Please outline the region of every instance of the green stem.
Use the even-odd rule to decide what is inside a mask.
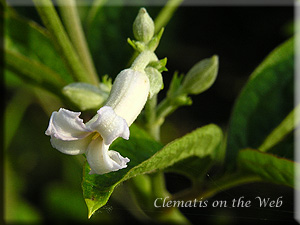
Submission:
[[[160,139],[160,124],[155,123],[156,119],[156,111],[157,99],[157,95],[154,95],[147,103],[145,107],[146,125],[146,127],[149,133],[155,140],[159,141]]]
[[[157,33],[161,28],[166,26],[167,22],[168,23],[175,11],[183,1],[184,0],[169,0],[162,10],[160,12],[156,18],[154,22],[155,24],[155,33]]]
[[[199,190],[200,185],[196,185],[190,189],[185,190],[174,195],[173,195],[171,200],[175,201],[177,200],[181,200],[185,201],[197,199],[198,200],[208,199],[218,193],[234,187],[240,185],[256,182],[258,182],[262,181],[260,177],[253,175],[245,175],[238,173],[226,177],[215,181],[211,183],[209,187],[204,190]]]
[[[131,66],[132,69],[140,71],[144,71],[144,70],[148,64],[152,61],[157,61],[158,59],[154,52],[150,51],[144,51],[143,53],[142,51],[134,61]]]
[[[150,214],[150,216],[163,223],[174,224],[189,224],[189,222],[182,213],[181,213],[178,208],[166,208],[158,209],[154,208]],[[158,141],[160,140],[160,128],[161,124],[155,123],[156,119],[157,94],[155,95],[147,102],[145,111],[146,115],[146,127],[149,133]],[[170,194],[166,188],[164,174],[162,171],[158,171],[149,175],[151,183],[152,197],[151,196],[153,203],[156,198],[164,198],[170,196]]]
[[[161,29],[167,25],[175,11],[179,6],[183,0],[169,0],[163,8],[159,13],[157,17],[156,17],[154,21],[155,25],[155,30],[154,34],[155,34],[162,30]],[[130,59],[128,63],[128,65],[130,65],[138,55],[138,53],[139,52],[135,51]],[[100,2],[102,1],[100,0],[99,0]]]
[[[69,70],[70,74],[72,75],[75,80],[83,82],[91,83],[96,85],[95,81],[94,81],[88,76],[86,76],[87,72],[80,60],[71,42],[68,37],[51,1],[52,0],[33,0],[35,4],[37,10],[45,26],[50,33],[52,40],[54,44],[57,48],[64,62]]]
[[[104,5],[107,1],[108,0],[94,0],[90,9],[88,13],[88,14],[85,25],[86,25],[87,31],[91,30],[90,29],[90,25],[91,27],[92,23],[96,17],[99,11]]]
[[[175,111],[177,107],[174,106],[171,102],[170,98],[166,97],[168,98],[166,98],[160,102],[160,103],[157,108],[157,119],[161,121],[165,121],[163,120],[170,114]]]
[[[298,126],[299,126],[300,120],[300,118],[296,115],[300,115],[300,103],[299,105],[295,107],[281,123],[270,133],[258,149],[261,151],[265,152],[269,150],[281,141],[291,132]]]
[[[63,20],[63,21],[66,26],[67,31],[69,35],[73,45],[77,52],[77,53],[85,68],[89,73],[87,74],[91,77],[90,78],[95,84],[99,83],[99,80],[91,57],[83,31],[77,10],[75,1],[73,0],[59,0],[61,13]]]

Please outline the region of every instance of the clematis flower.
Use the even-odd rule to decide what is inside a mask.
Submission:
[[[145,73],[131,69],[125,69],[119,73],[115,80],[110,94],[105,105],[97,111],[97,114],[89,121],[85,123],[79,117],[81,112],[73,112],[62,108],[57,112],[53,112],[50,119],[48,127],[45,134],[51,136],[51,142],[52,146],[63,153],[71,155],[85,154],[88,162],[91,168],[90,174],[103,174],[118,170],[127,167],[127,164],[130,160],[126,157],[122,157],[117,151],[109,150],[109,146],[116,138],[121,137],[127,140],[130,136],[129,127],[135,120],[140,113],[146,103],[150,87],[149,80]]]

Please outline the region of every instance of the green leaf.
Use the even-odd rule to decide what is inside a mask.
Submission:
[[[227,154],[226,158],[227,162],[234,162],[240,149],[249,147],[254,148],[258,148],[263,142],[266,137],[271,133],[273,129],[277,127],[293,108],[294,98],[293,88],[294,84],[294,39],[291,39],[286,42],[274,50],[253,73],[237,100],[233,110],[229,126],[228,137]]]
[[[73,81],[65,66],[59,56],[52,43],[48,32],[43,28],[34,22],[25,19],[7,10],[5,13],[5,48],[11,51],[17,52],[31,59],[39,62],[50,68],[58,74],[64,79],[67,84]]]
[[[84,196],[86,202],[89,210],[89,217],[91,217],[94,212],[106,204],[115,187],[120,183],[131,178],[141,174],[150,173],[159,170],[163,170],[175,164],[180,161],[188,158],[194,156],[201,158],[215,154],[217,153],[211,150],[211,149],[216,147],[220,142],[222,138],[222,131],[215,125],[211,124],[198,129],[189,134],[170,143],[161,149],[162,145],[158,143],[150,138],[148,134],[134,126],[131,127],[131,135],[129,141],[120,140],[113,144],[111,148],[120,152],[122,156],[127,156],[131,160],[128,165],[128,168],[102,175],[89,175],[90,168],[87,164],[85,165],[83,182],[82,184]]]
[[[103,74],[108,73],[112,75],[117,74],[124,68],[126,67],[127,60],[123,60],[131,58],[131,52],[128,46],[124,42],[126,38],[132,36],[132,23],[134,20],[134,15],[136,15],[137,9],[133,7],[123,7],[122,5],[115,7],[106,6],[102,7],[103,6],[101,1],[94,1],[100,4],[96,11],[92,12],[93,15],[86,17],[85,29],[87,36],[87,40],[94,62],[97,62],[95,66],[99,74]],[[107,26],[107,24],[115,24],[112,26]],[[133,44],[135,47],[134,41]]]
[[[30,59],[23,55],[13,51],[6,50],[5,61],[7,69],[13,72],[23,79],[33,84],[41,87],[60,96],[61,96],[61,89],[65,84],[58,74],[46,66],[37,61]]]
[[[278,157],[274,155],[257,151],[257,150],[246,149],[240,151],[238,157],[238,167],[242,169],[260,176],[263,179],[277,184],[281,184],[293,187],[295,186],[294,181],[294,168],[300,169],[298,164],[292,161],[282,158]]]
[[[130,126],[130,138],[128,142],[122,139],[118,139],[114,141],[110,148],[114,150],[119,151],[121,155],[130,159],[130,161],[127,168],[114,172],[102,175],[89,175],[90,168],[87,162],[84,168],[84,174],[82,186],[85,200],[88,207],[89,213],[90,218],[94,212],[101,207],[105,205],[117,184],[129,178],[124,178],[132,168],[138,165],[142,162],[148,159],[159,150],[163,147],[162,145],[151,138],[149,136],[146,132],[134,125]]]
[[[91,6],[87,13],[86,20],[86,27],[89,27],[90,25],[95,19],[100,9],[104,6],[107,1],[108,0],[96,0],[94,1],[93,1]]]

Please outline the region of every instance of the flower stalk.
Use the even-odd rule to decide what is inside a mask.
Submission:
[[[88,75],[94,83],[99,83],[99,79],[94,66],[91,55],[89,51],[85,37],[79,17],[75,1],[73,0],[63,0],[65,1],[60,0],[59,2],[59,6],[64,24],[69,35],[72,43],[80,59],[80,60],[85,68],[89,73]]]
[[[96,81],[86,74],[89,74],[83,65],[68,36],[55,9],[51,1],[49,0],[32,0],[35,4],[37,10],[45,26],[48,30],[51,36],[53,42],[60,54],[65,64],[74,80],[77,81],[84,82],[96,85],[98,84]]]

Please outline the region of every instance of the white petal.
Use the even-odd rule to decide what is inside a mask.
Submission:
[[[131,125],[140,113],[142,109],[143,109],[148,97],[150,88],[150,83],[148,78],[146,74],[142,72],[131,69],[125,69],[119,73],[114,82],[110,95],[107,100],[106,105],[112,107],[117,115],[125,119],[129,127]]]
[[[112,108],[107,106],[104,106],[97,111],[98,115],[98,118],[93,123],[89,124],[88,128],[95,131],[99,132],[104,140],[105,145],[110,145],[117,137],[121,137],[125,139],[129,139],[130,131],[129,133],[129,128],[125,120],[116,114]]]
[[[69,141],[58,139],[52,136],[50,140],[52,147],[56,148],[56,149],[65,154],[74,155],[82,154],[85,153],[92,139],[93,135],[93,134],[90,135],[82,139],[77,140],[73,140]]]
[[[105,145],[103,140],[100,136],[95,139],[93,139],[88,147],[88,149],[86,153],[87,160],[91,168],[90,174],[103,174],[107,173],[121,169],[125,168],[128,166],[126,164],[130,161],[127,157],[125,158],[121,156],[118,152],[108,150],[109,146],[110,145]]]
[[[58,139],[65,140],[77,140],[86,137],[91,132],[87,128],[82,119],[79,118],[79,117],[81,113],[79,112],[73,112],[62,108],[57,112],[53,112],[50,119],[48,128],[47,129],[45,133],[47,135],[52,136]]]

